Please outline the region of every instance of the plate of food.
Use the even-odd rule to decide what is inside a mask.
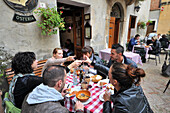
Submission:
[[[76,95],[78,91],[73,91],[67,94],[66,93],[66,97],[72,97]]]
[[[79,100],[79,101],[83,102],[81,103],[85,105],[92,101],[91,95],[90,91],[86,90],[79,90],[81,91],[77,92],[76,97],[74,97],[74,100],[75,102]]]
[[[94,75],[89,78],[93,79],[91,80],[96,83],[102,79],[102,76],[98,75]]]
[[[104,80],[100,80],[97,84],[97,86],[100,86],[98,87],[103,86],[107,86],[105,85],[109,84],[109,79],[102,79]]]

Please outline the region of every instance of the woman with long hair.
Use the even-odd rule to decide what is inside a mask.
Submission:
[[[146,97],[145,96],[143,91],[142,88],[139,83],[140,83],[141,77],[145,77],[145,73],[143,69],[139,68],[134,68],[129,65],[127,65],[120,63],[115,63],[110,67],[109,74],[110,83],[113,85],[117,92],[112,96],[111,95],[108,91],[106,91],[103,97],[105,101],[103,105],[103,113],[143,113],[153,113],[153,112],[150,107]],[[112,101],[114,105],[112,111],[111,105],[111,101]]]

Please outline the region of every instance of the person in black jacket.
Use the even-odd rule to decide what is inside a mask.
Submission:
[[[107,89],[105,93],[103,96],[105,103],[104,101],[103,108],[103,113],[153,113],[152,109],[151,109],[149,104],[139,83],[141,79],[141,77],[145,77],[145,73],[143,69],[139,68],[134,68],[129,65],[127,65],[120,63],[115,63],[110,67],[109,74],[109,78],[111,83],[115,88],[117,91],[112,97],[108,90]],[[111,104],[111,100],[113,103],[113,109],[112,111]]]
[[[94,68],[95,69],[104,76],[102,77],[105,78],[108,76],[109,69],[111,65],[115,62],[118,62],[123,63],[128,65],[131,64],[131,66],[137,68],[137,64],[135,62],[123,55],[124,51],[124,47],[119,44],[113,44],[111,50],[110,59],[108,65],[106,66],[98,63],[94,60],[95,61],[90,60],[86,55],[86,59],[88,60],[84,61],[92,65]]]
[[[43,80],[42,77],[35,76],[35,74],[33,72],[34,69],[37,68],[37,62],[35,54],[32,52],[18,52],[14,57],[12,60],[12,70],[13,70],[15,74],[10,84],[9,89],[9,98],[10,100],[16,107],[21,108],[22,104],[23,101],[26,95],[30,92],[37,86],[42,83]]]
[[[169,45],[169,41],[166,37],[166,35],[162,35],[162,37],[159,41],[161,42],[161,48],[163,48],[164,52],[166,47],[167,49]]]
[[[82,52],[83,56],[87,55],[85,56],[90,57],[88,58],[92,61],[94,61],[99,64],[103,64],[102,60],[97,56],[94,54],[94,51],[92,47],[90,46],[86,46],[82,48]]]
[[[160,53],[161,51],[161,44],[159,40],[157,38],[159,37],[154,36],[156,37],[152,37],[153,45],[151,43],[152,50],[150,50],[149,49],[148,54],[154,54],[155,55]]]

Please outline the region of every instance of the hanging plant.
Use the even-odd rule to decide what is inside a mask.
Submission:
[[[137,26],[141,29],[145,29],[146,25],[146,23],[144,22],[140,22],[140,20],[137,24]]]
[[[149,21],[145,24],[148,25],[153,22],[151,20],[147,20]]]
[[[60,30],[65,30],[65,25],[64,18],[61,17],[61,16],[63,12],[61,10],[59,14],[59,12],[57,12],[56,7],[52,8],[46,7],[48,8],[39,8],[35,11],[33,12],[36,14],[38,14],[38,16],[41,16],[41,20],[39,21],[37,21],[37,26],[40,27],[41,31],[42,29],[41,34],[44,35],[48,35],[57,34],[57,30],[59,29]]]

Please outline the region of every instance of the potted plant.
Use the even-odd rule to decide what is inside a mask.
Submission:
[[[147,20],[149,21],[145,24],[148,25],[153,22],[151,20]]]
[[[38,27],[40,27],[42,31],[41,34],[44,35],[48,35],[57,34],[57,30],[59,29],[60,30],[65,30],[65,25],[64,27],[65,21],[64,23],[64,18],[61,17],[61,16],[63,12],[60,11],[60,12],[61,13],[57,12],[56,7],[52,8],[46,7],[48,8],[39,8],[35,11],[33,12],[36,14],[38,14],[38,16],[41,16],[41,20],[37,22]]]
[[[139,21],[137,24],[137,26],[141,29],[145,29],[146,25],[146,23],[142,21]]]

